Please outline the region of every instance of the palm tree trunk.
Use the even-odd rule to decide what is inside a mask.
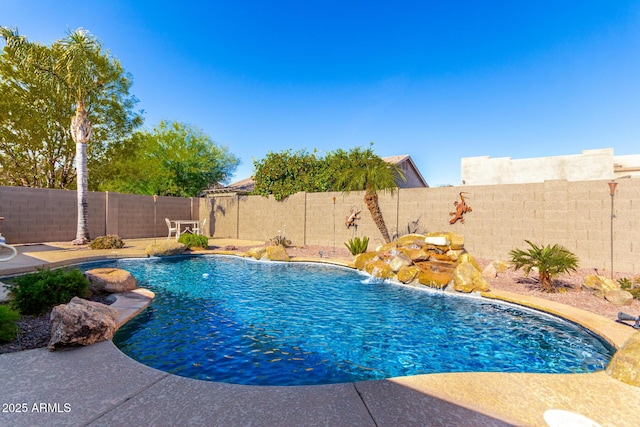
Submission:
[[[89,140],[91,135],[91,123],[88,119],[83,100],[79,100],[76,115],[72,118],[71,130],[71,134],[76,146],[77,194],[77,205],[78,213],[76,238],[72,243],[76,245],[80,245],[88,243],[90,239],[88,229],[88,182],[87,165],[86,144]]]
[[[386,243],[390,243],[390,238],[388,232],[388,230],[378,203],[378,196],[376,192],[372,190],[367,189],[365,192],[364,202],[370,212],[375,224],[378,228],[382,235]]]
[[[539,279],[543,292],[550,293],[554,293],[556,290],[551,280],[551,276],[547,273],[541,272],[539,274]]]

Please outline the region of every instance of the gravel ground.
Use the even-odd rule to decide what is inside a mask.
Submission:
[[[489,280],[491,290],[500,290],[547,299],[578,308],[615,320],[619,311],[623,311],[634,316],[640,315],[640,300],[634,300],[632,306],[618,307],[603,299],[596,297],[588,291],[582,290],[581,284],[585,276],[597,273],[594,269],[580,269],[568,275],[559,276],[554,283],[559,292],[550,294],[542,292],[535,276],[526,277],[523,272],[510,269]],[[24,316],[18,323],[20,330],[18,339],[10,343],[0,344],[0,354],[42,347],[47,345],[50,334],[50,312],[40,316]],[[316,258],[330,258],[351,261],[353,257],[346,248],[308,245],[310,246],[287,248],[287,253],[293,257]],[[629,273],[614,273],[614,280],[625,277],[631,279],[637,276]],[[492,260],[477,259],[478,264],[483,268]],[[91,299],[106,303],[106,297],[92,297]],[[236,248],[238,252],[242,252],[250,248]]]

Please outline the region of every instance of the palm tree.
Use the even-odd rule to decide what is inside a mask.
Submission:
[[[352,191],[365,191],[364,202],[371,214],[373,220],[386,242],[390,242],[390,236],[379,205],[378,196],[378,191],[387,191],[393,195],[397,187],[396,178],[405,179],[401,170],[395,165],[386,162],[374,153],[371,147],[364,149],[358,147],[348,152],[338,150],[329,160],[335,168],[335,178],[334,189],[348,193]]]
[[[578,266],[578,258],[571,252],[563,246],[556,244],[552,246],[548,245],[544,247],[536,245],[528,240],[524,241],[531,247],[528,250],[516,249],[510,251],[511,260],[514,270],[523,269],[527,276],[532,269],[537,269],[539,277],[539,282],[544,292],[550,293],[555,292],[555,288],[552,282],[554,276],[576,270]]]
[[[12,44],[19,49],[25,64],[37,71],[42,81],[54,86],[59,92],[67,94],[70,103],[75,104],[75,114],[71,120],[70,133],[76,145],[76,165],[78,217],[76,237],[72,244],[86,244],[90,239],[88,229],[88,200],[87,154],[86,145],[91,137],[91,124],[88,106],[94,96],[105,89],[106,82],[115,82],[122,71],[120,64],[102,51],[100,42],[87,31],[81,28],[69,33],[66,38],[53,43],[50,50],[37,43],[28,42],[25,37],[18,35],[17,31],[4,27],[0,31],[8,44]]]
[[[89,141],[91,136],[91,121],[89,120],[85,104],[93,93],[101,88],[99,67],[105,59],[101,54],[101,47],[96,38],[82,28],[70,33],[67,38],[62,40],[60,45],[63,50],[62,59],[55,65],[54,72],[76,96],[76,112],[71,121],[71,135],[76,145],[77,197],[77,213],[78,217],[76,238],[72,243],[77,245],[86,244],[90,239],[88,228],[88,182],[86,145]]]

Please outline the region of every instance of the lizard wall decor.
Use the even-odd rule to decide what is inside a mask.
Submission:
[[[350,209],[350,214],[347,218],[346,216],[345,225],[348,229],[352,226],[357,227],[357,225],[356,221],[360,219],[359,215],[361,211],[362,210],[356,210],[358,209],[354,207]]]
[[[465,192],[460,192],[459,194],[461,201],[454,201],[454,205],[456,208],[455,212],[449,212],[449,215],[453,216],[448,223],[453,224],[459,220],[464,224],[464,220],[463,216],[464,214],[472,211],[472,208],[466,203],[465,198],[462,194],[468,194]]]

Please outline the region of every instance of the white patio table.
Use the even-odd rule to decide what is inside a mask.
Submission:
[[[199,220],[172,220],[176,225],[176,240],[178,239],[180,235],[188,230],[190,230],[193,228],[199,228]],[[182,229],[184,225],[184,232]]]

